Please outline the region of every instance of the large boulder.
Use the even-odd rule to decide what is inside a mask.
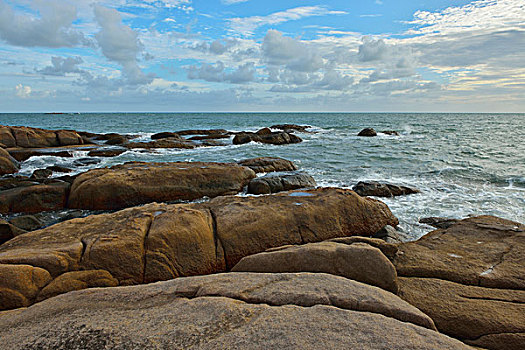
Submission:
[[[3,334],[0,348],[12,350],[66,348],[99,349],[103,348],[120,349],[247,349],[340,349],[344,348],[375,349],[444,349],[472,349],[464,344],[434,331],[432,321],[418,310],[392,294],[377,288],[339,277],[322,274],[265,274],[232,273],[179,279],[150,285],[92,290],[68,293],[20,311],[0,314],[0,329],[10,329]]]
[[[352,188],[355,192],[362,196],[392,197],[396,196],[412,194],[419,193],[420,191],[416,189],[411,187],[378,182],[376,181],[370,181],[366,182],[359,182]]]
[[[525,343],[525,257],[525,225],[491,216],[482,216],[462,220],[446,229],[441,229],[431,232],[417,241],[400,245],[394,263],[398,271],[401,297],[425,312],[435,320],[437,328],[442,332],[479,347],[491,349],[514,349],[523,348]]]
[[[35,213],[43,211],[48,211],[59,210],[65,208],[70,186],[67,182],[58,181],[50,184],[39,184],[31,186],[18,187],[0,191],[0,213],[4,214],[13,213]]]
[[[248,193],[253,194],[267,194],[303,188],[309,188],[317,186],[316,182],[312,176],[304,173],[295,173],[297,174],[276,175],[259,177],[251,180],[248,185]]]
[[[0,264],[23,264],[46,269],[54,279],[65,273],[83,270],[105,270],[122,285],[144,283],[170,279],[177,277],[226,271],[235,265],[245,256],[262,252],[269,248],[292,244],[316,242],[337,237],[356,235],[370,235],[386,224],[397,225],[397,220],[384,203],[370,199],[360,197],[351,191],[339,189],[319,189],[306,192],[292,192],[260,197],[246,197],[228,196],[216,198],[206,203],[184,204],[151,204],[127,209],[109,214],[93,215],[56,224],[47,228],[17,236],[0,246]],[[13,301],[5,301],[11,306]]]
[[[286,246],[270,249],[265,252],[245,257],[231,269],[236,272],[265,272],[269,273],[296,272],[319,272],[342,276],[357,281],[376,286],[394,293],[398,291],[396,270],[388,258],[377,248],[365,243],[355,242],[348,244],[327,241],[294,246]]]
[[[277,172],[284,171],[294,171],[299,168],[291,161],[282,158],[276,157],[259,157],[257,158],[252,158],[239,161],[238,164],[248,167],[257,173]]]
[[[46,147],[51,147],[75,145],[81,145],[84,143],[82,137],[77,132],[69,130],[49,130],[36,128],[12,126],[0,126],[0,142],[9,147],[33,148]]]
[[[51,280],[50,274],[44,269],[27,265],[9,264],[0,264],[0,310],[6,309],[10,309],[28,306],[33,303],[37,295],[43,287],[47,285]],[[0,343],[0,347],[4,345]]]
[[[0,176],[7,174],[9,174],[16,173],[19,169],[17,162],[4,148],[0,148]]]
[[[255,133],[247,132],[240,133],[236,134],[232,141],[234,145],[235,144],[245,144],[250,142],[254,142],[270,144],[279,145],[298,143],[302,142],[302,139],[296,135],[284,132],[271,132],[268,128],[268,133],[263,129]]]
[[[366,137],[373,137],[377,136],[377,132],[372,128],[365,128],[359,132],[357,136]]]
[[[248,168],[230,163],[179,162],[167,163],[155,163],[131,162],[122,165],[118,165],[110,168],[94,169],[80,175],[74,181],[68,203],[69,208],[97,210],[113,210],[156,201],[192,200],[206,196],[211,197],[238,193],[256,174]]]

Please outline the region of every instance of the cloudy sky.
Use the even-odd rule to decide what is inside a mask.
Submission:
[[[525,0],[508,0],[447,1],[443,0],[331,0],[327,1],[295,0],[100,0],[0,0],[0,112],[38,111],[362,111],[525,112]]]

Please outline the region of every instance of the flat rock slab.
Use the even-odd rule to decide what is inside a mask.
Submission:
[[[110,348],[115,349],[247,349],[340,349],[344,348],[375,349],[472,349],[464,344],[432,330],[432,321],[419,311],[388,292],[339,277],[321,274],[265,274],[231,273],[227,274],[178,279],[144,286],[109,288],[69,293],[49,300],[20,311],[0,314],[0,329],[10,329],[2,335],[1,349],[81,348],[86,349]]]
[[[458,338],[473,345],[489,349],[525,349],[525,253],[525,225],[491,216],[482,216],[462,220],[446,229],[433,231],[417,241],[400,245],[394,261],[399,276],[400,296],[432,317],[440,331]]]
[[[72,186],[68,203],[69,208],[96,210],[113,210],[158,201],[192,200],[206,196],[213,197],[238,193],[256,175],[251,169],[232,163],[178,162],[168,163],[157,163],[131,162],[109,168],[91,170],[78,176]]]
[[[349,244],[326,241],[294,246],[290,245],[271,249],[265,252],[245,257],[239,263],[233,267],[232,271],[241,272],[319,272],[333,274],[379,287],[394,293],[398,291],[396,270],[388,258],[377,248],[363,242],[353,242]]]
[[[299,168],[291,161],[282,158],[274,157],[259,157],[257,158],[253,158],[242,160],[238,162],[241,165],[249,167],[257,173],[263,173],[281,171],[294,171]]]
[[[18,236],[0,246],[0,264],[27,265],[44,269],[55,279],[66,273],[82,270],[104,270],[121,285],[138,284],[170,279],[183,276],[210,274],[228,270],[244,257],[283,245],[316,242],[337,237],[356,235],[370,235],[386,224],[397,225],[397,220],[384,203],[371,199],[363,198],[348,190],[327,188],[260,197],[245,197],[229,196],[216,198],[207,203],[170,205],[153,203],[145,206],[126,209],[115,213],[95,215],[71,220]],[[24,293],[14,281],[3,279],[3,283],[0,287],[13,293]],[[68,292],[73,284],[62,283],[53,288],[53,294]],[[13,301],[0,299],[0,309],[11,308]],[[43,298],[38,292],[30,302]]]
[[[362,196],[392,197],[411,194],[419,193],[420,191],[414,188],[406,186],[385,183],[381,183],[376,181],[370,181],[368,182],[360,182],[353,187],[353,190],[357,193]]]

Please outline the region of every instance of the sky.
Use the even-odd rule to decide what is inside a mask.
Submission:
[[[135,111],[168,112],[250,111],[257,112],[287,111],[294,112],[525,112],[525,0],[430,1],[412,0],[335,0],[328,1],[294,0],[268,1],[264,0],[0,0],[0,112],[104,112],[128,112]]]

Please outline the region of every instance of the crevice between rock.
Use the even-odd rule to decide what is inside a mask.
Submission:
[[[152,225],[155,219],[154,215],[150,215],[146,230],[143,240],[143,261],[142,280],[142,284],[146,283],[145,282],[147,263],[147,239],[148,239],[151,228]]]
[[[223,245],[221,240],[218,234],[216,213],[210,208],[208,210],[212,219],[212,229],[215,248],[215,263],[218,264],[219,260],[223,260],[225,267],[227,265],[226,252]],[[221,258],[219,253],[219,249],[222,250],[222,258]]]

